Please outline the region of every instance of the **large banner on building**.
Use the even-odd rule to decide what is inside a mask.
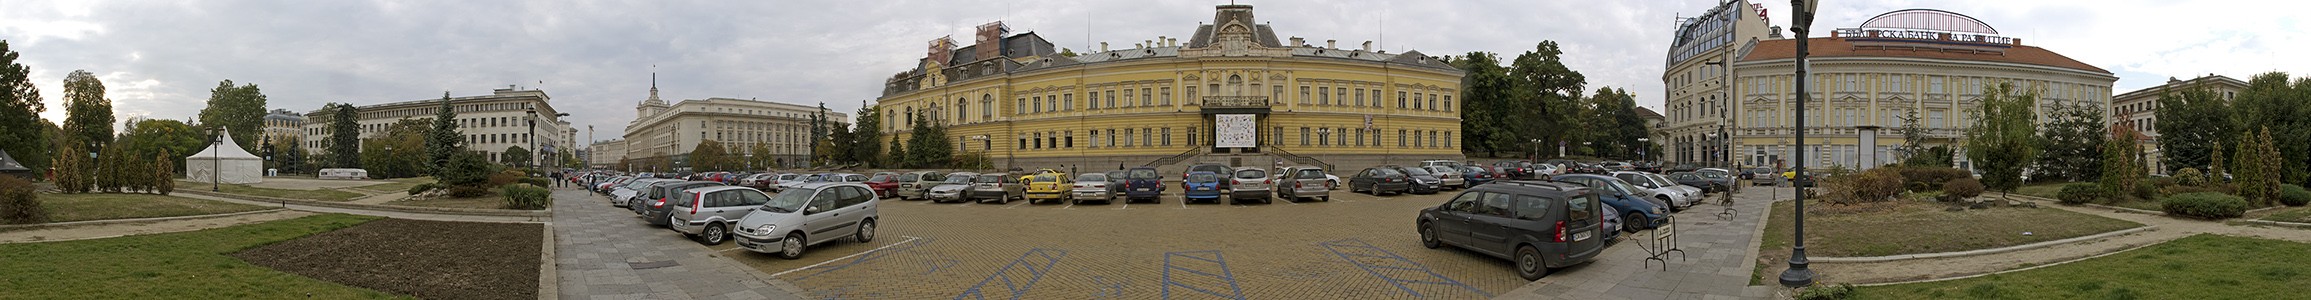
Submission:
[[[1215,146],[1225,148],[1250,148],[1257,147],[1257,130],[1256,115],[1250,114],[1217,114],[1215,118]]]

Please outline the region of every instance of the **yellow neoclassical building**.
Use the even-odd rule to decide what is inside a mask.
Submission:
[[[1344,175],[1377,164],[1412,164],[1425,159],[1463,159],[1455,139],[1462,129],[1456,102],[1463,72],[1418,51],[1395,53],[1372,49],[1370,41],[1352,49],[1339,48],[1336,41],[1313,46],[1294,36],[1282,42],[1267,23],[1255,22],[1250,5],[1220,5],[1211,23],[1199,25],[1192,36],[1147,39],[1129,48],[1062,54],[1035,32],[1012,34],[998,22],[979,26],[973,46],[958,47],[950,38],[936,38],[913,68],[890,77],[875,106],[883,115],[887,138],[905,139],[916,117],[943,125],[961,154],[985,155],[997,169],[1074,168],[1087,171],[1146,165],[1175,170],[1192,163],[1218,163],[1236,166],[1319,165]]]

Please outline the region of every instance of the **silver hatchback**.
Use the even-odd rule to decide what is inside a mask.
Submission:
[[[1293,202],[1301,198],[1314,198],[1328,202],[1332,183],[1331,177],[1326,173],[1324,169],[1312,166],[1298,166],[1285,169],[1278,177],[1279,186],[1275,187],[1279,197]]]
[[[778,194],[766,203],[748,211],[737,223],[738,244],[749,251],[774,254],[787,259],[798,259],[811,246],[848,238],[863,243],[872,241],[879,218],[878,209],[879,201],[868,186],[856,183],[815,183],[799,186]]]
[[[674,207],[667,213],[669,228],[682,233],[703,244],[710,245],[719,245],[728,239],[731,227],[756,207],[762,206],[770,201],[770,197],[752,188],[729,186],[685,190],[682,195],[668,200],[667,206]]]

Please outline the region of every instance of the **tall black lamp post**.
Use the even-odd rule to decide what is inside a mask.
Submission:
[[[221,160],[218,151],[221,146],[222,135],[225,134],[221,127],[212,130],[210,143],[212,152],[212,161],[211,165],[212,173],[212,192],[221,192]]]
[[[533,108],[526,110],[527,119],[525,119],[527,126],[527,134],[523,137],[528,146],[527,149],[531,153],[524,163],[526,167],[534,167],[536,164],[539,150],[534,140],[537,111]]]
[[[1796,149],[1804,149],[1805,141],[1805,104],[1811,99],[1806,85],[1809,81],[1807,57],[1809,50],[1808,46],[1809,28],[1815,14],[1819,0],[1792,0],[1792,30],[1797,37],[1794,63],[1796,76],[1795,85],[1797,100],[1794,113]],[[1811,285],[1815,280],[1816,274],[1808,268],[1809,262],[1805,254],[1804,217],[1805,193],[1795,193],[1793,244],[1792,254],[1788,262],[1789,268],[1780,274],[1778,280],[1783,286],[1793,288]],[[1794,178],[1806,178],[1803,159],[1797,159],[1794,166]]]

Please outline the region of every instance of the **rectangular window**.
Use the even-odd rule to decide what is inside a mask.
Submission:
[[[1100,136],[1100,131],[1095,129],[1096,130],[1090,130],[1088,136],[1090,142],[1089,147],[1096,148],[1100,146],[1101,142]]]
[[[1356,89],[1354,94],[1355,102],[1354,106],[1363,106],[1365,102],[1365,90],[1361,88]]]
[[[1073,100],[1072,93],[1062,94],[1062,110],[1071,110],[1074,106]]]
[[[1186,143],[1191,146],[1195,146],[1199,145],[1198,142],[1199,132],[1199,128],[1191,127],[1186,133],[1187,139]]]
[[[1032,103],[1032,108],[1031,112],[1036,113],[1042,113],[1044,105],[1044,100],[1040,95],[1035,97],[1031,98]]]
[[[1310,134],[1310,128],[1306,127],[1299,127],[1300,137],[1300,142],[1299,140],[1301,146],[1309,146],[1312,140]]]
[[[1015,107],[1015,114],[1025,114],[1028,107],[1027,98],[1019,98]]]
[[[1337,104],[1346,104],[1347,101],[1349,101],[1349,89],[1344,87],[1335,90],[1336,98],[1341,101]]]
[[[1422,109],[1420,94],[1413,94],[1411,102],[1411,108],[1415,110]]]
[[[1135,94],[1130,91],[1129,89],[1125,89],[1122,93],[1123,93],[1123,102],[1127,103],[1127,104],[1135,102]],[[1147,104],[1141,102],[1140,106],[1147,106]]]
[[[1154,130],[1150,129],[1141,129],[1141,139],[1140,144],[1147,146],[1155,146],[1152,139],[1154,135]]]
[[[1101,108],[1100,102],[1098,101],[1099,97],[1099,92],[1093,91],[1088,93],[1087,102],[1089,109],[1096,110]]]
[[[1330,95],[1331,95],[1329,87],[1317,87],[1318,95],[1318,105],[1329,105]]]
[[[1299,104],[1305,105],[1310,104],[1310,86],[1300,86],[1300,95],[1298,101]]]
[[[1283,144],[1284,138],[1284,127],[1280,126],[1276,126],[1272,132],[1270,140],[1263,144],[1274,144],[1279,145]]]
[[[1929,121],[1927,125],[1928,128],[1944,128],[1944,112],[1940,111],[1933,111],[1929,113]]]
[[[1161,141],[1162,146],[1172,146],[1172,141],[1170,128],[1166,128],[1162,128]]]
[[[1064,138],[1066,148],[1074,148],[1073,132],[1072,130],[1065,132],[1065,140]]]
[[[1371,107],[1380,107],[1383,101],[1382,92],[1379,88],[1370,90],[1371,100]],[[1357,105],[1362,106],[1365,104],[1361,102]],[[1374,144],[1378,144],[1377,140]]]
[[[1106,147],[1116,147],[1118,144],[1118,139],[1121,139],[1122,136],[1117,135],[1115,129],[1108,129],[1106,133],[1107,133],[1108,138],[1106,142]],[[1128,134],[1128,131],[1125,133]]]
[[[1116,100],[1117,96],[1115,91],[1111,89],[1112,90],[1107,90],[1107,107],[1113,108],[1117,107],[1118,102]],[[1131,102],[1128,101],[1122,102],[1127,105]]]
[[[1408,93],[1404,91],[1399,91],[1398,94],[1398,108],[1403,109],[1407,107],[1407,97]]]
[[[1034,149],[1040,149],[1044,148],[1044,142],[1043,133],[1033,133],[1034,140],[1033,145]]]
[[[1124,132],[1124,136],[1121,137],[1124,141],[1123,147],[1130,147],[1134,145],[1133,140],[1129,137],[1135,134],[1136,129],[1131,129],[1127,128]]]
[[[1354,141],[1355,139],[1355,146],[1361,147],[1366,146],[1365,135],[1363,131],[1356,131]],[[1346,131],[1342,131],[1345,133]]]
[[[1160,89],[1160,94],[1162,98],[1162,104],[1167,105],[1172,105],[1172,92],[1170,87],[1164,87]]]
[[[1432,94],[1428,94],[1427,101],[1428,99],[1429,109],[1435,110],[1440,109],[1438,105],[1438,94],[1430,93]]]
[[[1422,131],[1412,131],[1412,145],[1415,149],[1423,146],[1422,141]]]
[[[1443,142],[1439,147],[1449,148],[1451,147],[1452,135],[1452,131],[1445,131],[1442,135]]]
[[[1442,109],[1448,112],[1452,111],[1452,95],[1446,95],[1442,97],[1444,97]]]
[[[1141,100],[1143,105],[1147,105],[1151,106],[1154,105],[1153,99],[1152,97],[1151,88],[1141,88],[1140,93]],[[1170,104],[1167,98],[1163,104],[1168,105]]]
[[[1284,91],[1284,86],[1280,85],[1273,85],[1272,88],[1272,97],[1270,101],[1274,103],[1283,103]]]

